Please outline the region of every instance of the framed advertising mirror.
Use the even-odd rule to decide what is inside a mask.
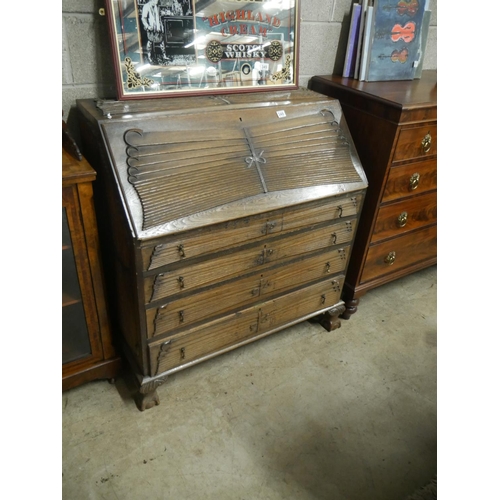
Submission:
[[[106,0],[106,11],[108,19],[119,100],[194,95],[281,90],[285,89],[292,90],[298,88],[299,0]]]

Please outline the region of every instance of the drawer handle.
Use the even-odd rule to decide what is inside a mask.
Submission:
[[[403,212],[398,216],[397,220],[397,224],[400,228],[404,227],[407,223],[408,219],[408,215],[407,212]]]
[[[185,257],[185,253],[183,244],[179,244],[181,245],[178,245],[177,250],[178,248],[178,252],[181,258]]]
[[[395,264],[394,263],[396,259],[396,252],[392,251],[385,257],[384,262],[389,265]]]
[[[421,143],[421,146],[424,153],[428,153],[431,148],[432,142],[432,138],[429,132],[424,136],[424,137]]]
[[[343,211],[343,207],[341,206],[339,206],[337,207],[339,212],[338,214],[338,218],[341,218],[342,216]]]
[[[327,295],[323,294],[321,296],[321,304],[324,305],[326,301],[326,296]]]
[[[183,289],[185,286],[184,279],[181,275],[178,279],[179,284],[181,289]]]
[[[184,347],[180,349],[180,351],[181,359],[185,359],[185,349]]]
[[[329,262],[327,262],[326,265],[326,272],[329,273],[330,273],[331,266]]]
[[[409,184],[410,190],[414,190],[417,189],[418,186],[420,181],[420,175],[419,173],[415,173],[411,176]]]
[[[335,245],[337,241],[337,235],[335,231],[331,236],[332,236],[332,244]]]
[[[184,322],[184,311],[182,310],[180,311],[179,312],[179,322],[182,323]]]

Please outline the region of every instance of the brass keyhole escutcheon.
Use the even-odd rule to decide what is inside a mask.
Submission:
[[[403,212],[398,216],[397,221],[397,223],[398,227],[404,227],[407,223],[408,219],[408,215],[407,212]]]
[[[424,136],[424,137],[421,143],[421,146],[424,153],[428,153],[431,148],[432,142],[432,138],[429,132]]]
[[[392,251],[385,257],[384,261],[386,264],[391,265],[395,262],[396,258],[396,252]]]
[[[417,189],[418,186],[420,181],[420,174],[418,173],[414,173],[410,178],[409,184],[410,190],[413,190]]]

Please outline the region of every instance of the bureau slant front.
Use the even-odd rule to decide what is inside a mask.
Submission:
[[[345,273],[367,185],[367,181],[337,101],[307,90],[263,95],[232,95],[228,97],[171,99],[159,102],[141,101],[127,103],[78,101],[84,153],[97,171],[100,182],[94,189],[106,271],[108,292],[120,348],[136,375],[138,407],[143,410],[159,403],[156,388],[166,380],[166,376],[315,316],[329,331],[337,327],[345,305],[340,299]]]

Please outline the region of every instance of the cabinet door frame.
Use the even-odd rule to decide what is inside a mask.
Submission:
[[[77,372],[83,367],[87,365],[91,366],[94,362],[100,361],[103,357],[103,348],[100,337],[100,328],[98,310],[94,295],[94,286],[91,266],[92,258],[89,254],[93,246],[91,241],[87,241],[90,236],[86,234],[84,217],[86,212],[83,204],[92,199],[92,188],[89,182],[70,186],[62,187],[62,207],[66,209],[67,219],[71,237],[72,249],[75,261],[89,338],[91,354],[63,365],[62,370],[63,379]]]

